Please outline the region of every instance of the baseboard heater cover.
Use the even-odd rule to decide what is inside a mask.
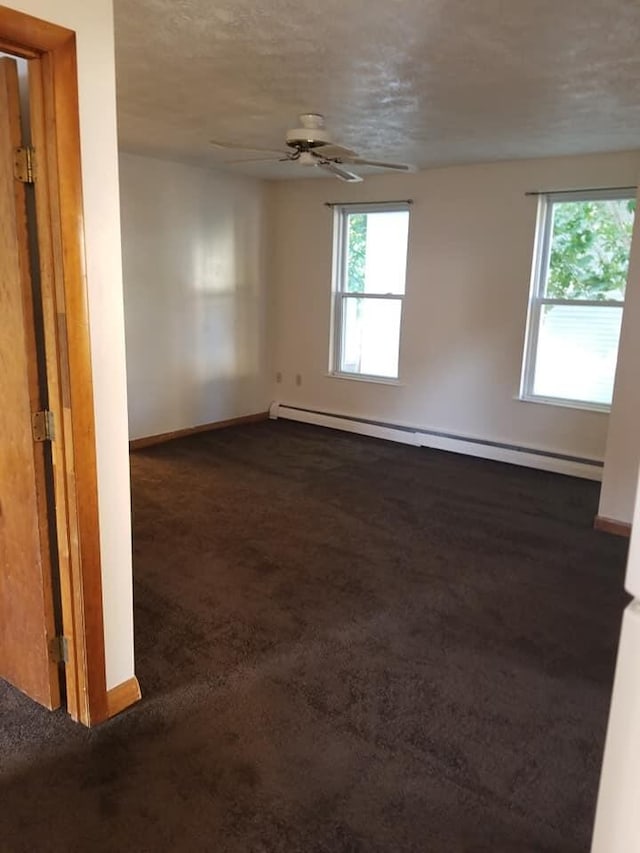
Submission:
[[[444,432],[393,424],[357,417],[302,408],[275,402],[270,406],[269,417],[273,419],[281,418],[365,435],[420,447],[424,447],[452,452],[599,481],[602,479],[603,461],[596,460],[543,450],[476,438],[457,435]]]

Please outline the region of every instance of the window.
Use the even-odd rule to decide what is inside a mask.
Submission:
[[[338,206],[335,210],[334,265],[334,307],[332,360],[331,369],[334,374],[388,380],[398,379],[399,351],[403,300],[405,291],[409,217],[408,204]]]
[[[552,402],[607,411],[611,404],[626,284],[635,206],[635,199],[626,191],[584,192],[550,194],[540,197],[538,234],[521,390],[521,397],[528,400]]]

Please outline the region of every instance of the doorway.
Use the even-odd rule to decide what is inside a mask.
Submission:
[[[5,346],[0,363],[16,368],[17,350],[22,348],[22,381],[2,379],[4,392],[20,396],[21,403],[2,416],[3,436],[11,423],[11,450],[2,455],[1,504],[11,508],[8,523],[0,527],[5,612],[17,611],[2,633],[1,673],[35,699],[52,708],[59,703],[56,653],[63,659],[67,711],[74,719],[91,726],[110,716],[106,686],[91,361],[85,281],[75,34],[71,31],[0,6],[0,51],[27,61],[31,146],[21,146],[15,132],[4,127],[5,148],[14,156],[4,164],[6,186],[14,185],[15,193],[6,193],[2,215],[3,255],[11,259],[12,270],[2,268],[3,283],[13,276],[11,298],[3,292],[3,313],[14,320],[13,346]],[[23,181],[32,181],[37,230],[39,287],[34,291],[29,276],[28,242],[24,226],[25,192]],[[4,59],[5,105],[15,102],[18,83],[11,59]],[[46,367],[46,378],[40,388],[33,314],[41,316],[42,338],[41,366]],[[51,497],[55,507],[55,524],[49,525],[51,514],[46,503],[46,454],[51,458]],[[60,626],[56,626],[52,577],[59,586]],[[35,559],[17,559],[24,542],[27,536]],[[25,664],[35,643],[37,664]],[[31,628],[25,633],[23,613],[28,611]],[[51,564],[50,545],[57,554],[57,568]],[[38,438],[51,441],[46,453]],[[44,395],[47,409],[38,409]]]

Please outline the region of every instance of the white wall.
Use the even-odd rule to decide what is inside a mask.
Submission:
[[[117,162],[113,13],[111,0],[8,0],[12,8],[74,30],[77,34],[80,122],[85,225],[87,278],[96,427],[97,466],[106,652],[107,686],[111,688],[134,675],[133,642],[131,542],[126,389]]]
[[[122,152],[120,161],[130,438],[147,436],[267,410],[270,400],[269,374],[266,344],[265,215],[265,187],[262,181]]]
[[[630,261],[629,272],[613,403],[606,447],[605,466],[599,510],[601,516],[630,524],[632,518],[640,457],[640,196],[639,192]]]
[[[616,666],[616,670],[600,784],[591,851],[595,853],[629,853],[640,849],[640,811],[637,806],[640,796],[640,766],[637,759],[640,749],[640,679],[638,675],[638,658],[640,654],[640,604],[634,600],[624,612]]]
[[[626,574],[625,579],[625,588],[627,592],[640,602],[640,492],[638,489],[638,478],[636,478],[636,493],[632,518],[632,531],[630,542]],[[637,439],[636,444],[640,444],[640,439]]]
[[[271,188],[272,232],[271,273],[275,287],[274,371],[282,371],[282,384],[273,386],[273,397],[290,404],[597,459],[604,457],[608,415],[516,400],[519,385],[537,208],[537,198],[524,196],[527,190],[547,190],[635,184],[640,164],[640,151],[614,154],[451,167],[412,174],[369,177],[362,184],[350,185],[336,181],[310,180],[277,183]],[[332,237],[332,213],[323,202],[400,200],[412,198],[406,296],[400,357],[400,386],[339,379],[328,376]],[[303,377],[300,388],[295,383],[296,373]]]
[[[638,492],[632,519],[633,524],[625,583],[625,588],[635,598],[624,611],[601,775],[591,853],[626,853],[640,849],[640,812],[638,805],[640,794],[640,764],[637,759],[640,752],[640,670],[638,665],[640,651],[640,492]],[[640,444],[640,436],[636,435],[635,448]]]

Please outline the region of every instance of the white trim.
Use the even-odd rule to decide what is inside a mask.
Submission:
[[[540,268],[544,254],[543,249],[543,244],[546,240],[546,231],[547,213],[546,196],[541,195],[538,200],[535,232],[526,319],[524,345],[520,378],[519,393],[520,398],[527,395],[532,384],[530,377],[532,370],[531,365],[535,363],[539,323],[539,309],[535,301],[537,291],[538,281],[542,274]]]
[[[402,210],[410,210],[412,206],[412,202],[408,201],[391,201],[387,202],[335,203],[332,206],[334,210],[338,209],[348,213],[371,213]]]
[[[326,374],[327,378],[353,381],[395,386],[403,386],[406,384],[401,382],[399,378],[388,378],[358,373],[351,373],[335,371],[331,371]]]
[[[390,424],[374,423],[335,414],[308,410],[274,402],[270,409],[270,417],[274,419],[281,418],[393,441],[418,447],[425,447],[543,470],[598,481],[602,479],[602,460],[583,460],[566,459],[563,455],[534,448],[514,448],[464,436],[443,435],[430,431]]]
[[[611,404],[599,404],[576,400],[542,396],[530,394],[523,394],[514,396],[514,399],[520,402],[540,404],[573,409],[595,412],[603,414],[609,414],[611,410]]]
[[[636,198],[636,188],[632,187],[620,187],[614,188],[565,190],[546,192],[539,193],[554,202],[565,201],[617,200],[632,199]]]

